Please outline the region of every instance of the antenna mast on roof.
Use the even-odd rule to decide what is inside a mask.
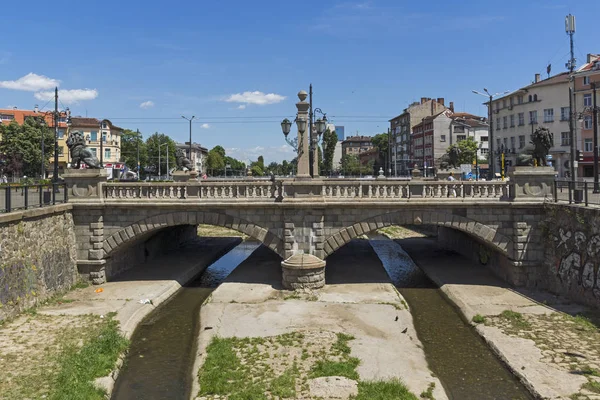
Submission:
[[[570,38],[570,56],[571,56],[570,60],[566,63],[566,67],[568,68],[570,73],[573,73],[576,65],[576,60],[574,56],[574,49],[573,38],[575,31],[575,16],[570,14],[565,17],[565,29]]]

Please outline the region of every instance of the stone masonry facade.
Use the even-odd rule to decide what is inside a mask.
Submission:
[[[77,263],[76,240],[70,204],[23,211],[0,215],[0,321],[32,306],[56,293],[70,288],[78,280]]]
[[[499,254],[511,265],[525,268],[539,264],[543,257],[541,238],[536,227],[542,217],[543,209],[538,205],[509,203],[465,204],[437,203],[421,204],[320,204],[316,206],[279,203],[260,203],[231,205],[162,203],[158,204],[123,204],[112,202],[92,205],[75,204],[73,213],[78,240],[77,252],[80,271],[87,270],[91,281],[102,282],[106,277],[106,265],[117,255],[166,228],[207,224],[225,227],[244,233],[258,240],[285,259],[297,253],[311,254],[323,259],[354,238],[385,226],[415,224],[447,227],[468,234]],[[513,283],[522,284],[524,277],[513,275]]]

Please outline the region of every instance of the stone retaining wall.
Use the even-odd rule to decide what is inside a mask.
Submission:
[[[71,204],[50,207],[5,214],[0,216],[0,321],[32,306],[57,292],[68,289],[77,281],[76,246],[73,219],[71,213]]]
[[[544,270],[539,274],[539,285],[548,290],[555,293],[565,294],[576,301],[600,308],[600,210],[575,206],[549,204],[545,206],[546,212],[546,218],[542,223],[541,229],[545,246]]]

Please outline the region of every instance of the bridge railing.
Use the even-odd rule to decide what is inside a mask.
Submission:
[[[68,196],[66,184],[62,183],[53,183],[49,184],[27,185],[0,185],[0,213],[6,213],[14,211],[50,206],[61,203],[66,203],[68,200]]]
[[[367,200],[399,200],[422,199],[448,200],[471,199],[500,201],[509,198],[509,185],[505,182],[471,181],[467,182],[457,181],[391,181],[337,180],[333,181],[323,180],[297,181],[284,179],[273,181],[228,181],[224,182],[214,181],[190,182],[157,182],[107,183],[103,185],[103,197],[107,200],[138,200],[167,201],[192,200],[223,201],[232,200],[255,201],[291,201],[295,199],[322,199],[326,201]]]

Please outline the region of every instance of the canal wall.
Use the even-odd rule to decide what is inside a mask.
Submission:
[[[539,282],[540,286],[554,293],[566,295],[576,301],[595,307],[600,309],[600,209],[566,205],[549,204],[545,206],[546,217],[542,224],[543,241],[545,248],[544,267],[539,275]]]
[[[0,321],[10,317],[25,309],[35,305],[56,293],[68,289],[77,281],[76,242],[71,207],[68,203],[55,206],[9,213],[0,215]]]

